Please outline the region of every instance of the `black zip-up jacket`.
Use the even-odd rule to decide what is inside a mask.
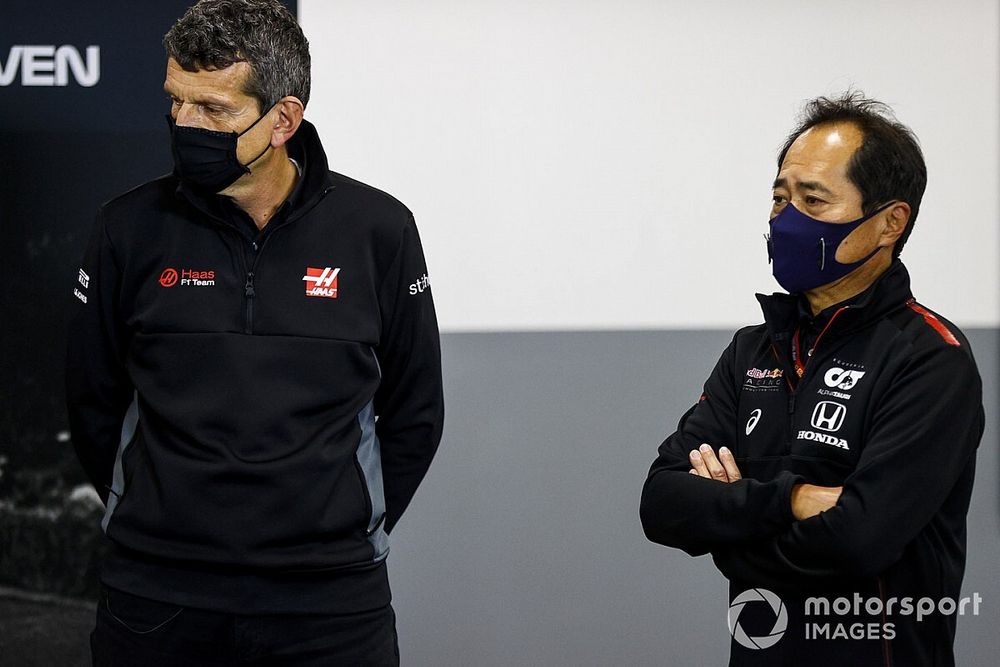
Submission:
[[[249,612],[343,612],[381,606],[390,600],[384,565],[388,535],[425,475],[440,439],[443,419],[439,337],[422,248],[411,212],[389,195],[330,171],[314,126],[303,121],[288,149],[303,173],[291,197],[261,232],[228,198],[193,194],[172,175],[149,182],[103,205],[74,290],[78,300],[69,335],[67,382],[72,441],[84,468],[108,507],[102,524],[115,549],[101,576],[106,584],[155,599],[212,609]]]
[[[966,519],[973,483],[976,450],[984,428],[981,381],[967,340],[955,326],[913,301],[905,267],[897,260],[867,291],[804,322],[799,298],[787,295],[759,296],[767,324],[738,330],[707,381],[701,400],[681,418],[677,431],[663,442],[643,489],[640,514],[648,539],[696,555],[711,553],[719,570],[729,579],[734,630],[759,639],[782,629],[773,608],[762,602],[743,605],[735,598],[748,589],[764,588],[780,596],[789,622],[783,636],[769,648],[748,648],[732,640],[730,665],[896,665],[905,667],[952,665],[956,615],[905,613],[905,598],[959,599],[965,561]],[[733,484],[689,475],[688,453],[703,443],[731,448],[744,478]],[[836,507],[806,520],[793,520],[790,493],[797,483],[844,487]],[[849,599],[852,607],[843,615],[816,605],[818,597]],[[799,379],[792,360],[799,353],[805,372]],[[809,324],[818,328],[811,344],[806,341]]]

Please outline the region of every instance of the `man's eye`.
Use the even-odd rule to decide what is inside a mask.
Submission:
[[[815,205],[823,202],[822,200],[814,196],[806,196],[804,200],[807,205]]]
[[[779,205],[785,203],[785,198],[781,195],[775,194],[772,196],[772,200],[775,205]]]

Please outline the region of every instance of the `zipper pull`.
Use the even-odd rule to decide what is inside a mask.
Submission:
[[[245,287],[245,297],[252,298],[255,294],[253,279],[254,275],[253,272],[248,272]]]

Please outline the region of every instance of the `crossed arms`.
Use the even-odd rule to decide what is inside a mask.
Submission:
[[[876,404],[869,406],[870,424],[857,466],[840,487],[816,487],[801,476],[785,470],[769,481],[743,477],[727,444],[736,442],[738,389],[734,369],[736,336],[705,384],[705,397],[681,418],[677,431],[664,441],[643,488],[640,515],[647,537],[654,542],[681,549],[694,556],[711,553],[718,569],[729,578],[779,590],[878,574],[900,559],[907,545],[932,521],[961,480],[971,482],[975,451],[984,425],[979,377],[970,356],[958,347],[942,346],[920,351],[898,365]]]
[[[718,456],[709,444],[704,443],[697,449],[690,451],[689,456],[692,467],[688,472],[704,478],[716,480],[725,483],[732,483],[743,479],[731,450],[724,446],[719,449]],[[797,520],[803,520],[817,515],[834,507],[842,492],[843,486],[829,487],[803,483],[793,485],[790,497],[792,515]]]

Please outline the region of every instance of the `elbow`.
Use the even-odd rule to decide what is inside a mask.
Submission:
[[[652,487],[653,478],[651,475],[642,488],[642,494],[639,499],[639,520],[642,525],[642,531],[646,536],[647,540],[668,546],[672,546],[669,542],[669,531],[664,530],[663,511],[660,503],[656,502],[656,495]]]
[[[644,534],[649,541],[665,546],[681,549],[692,555],[700,555],[708,551],[692,542],[692,533],[681,516],[675,511],[671,511],[670,504],[650,487],[651,478],[643,489],[639,509],[639,515]]]
[[[653,542],[670,546],[670,543],[663,541],[669,539],[668,533],[662,530],[658,515],[647,498],[645,493],[643,493],[639,509],[639,516],[643,531],[647,539]]]
[[[640,521],[646,538],[652,542],[668,546],[677,546],[673,543],[670,522],[665,519],[667,514],[662,506],[656,499],[656,495],[651,487],[653,477],[649,477],[644,485],[640,499],[639,512]]]

